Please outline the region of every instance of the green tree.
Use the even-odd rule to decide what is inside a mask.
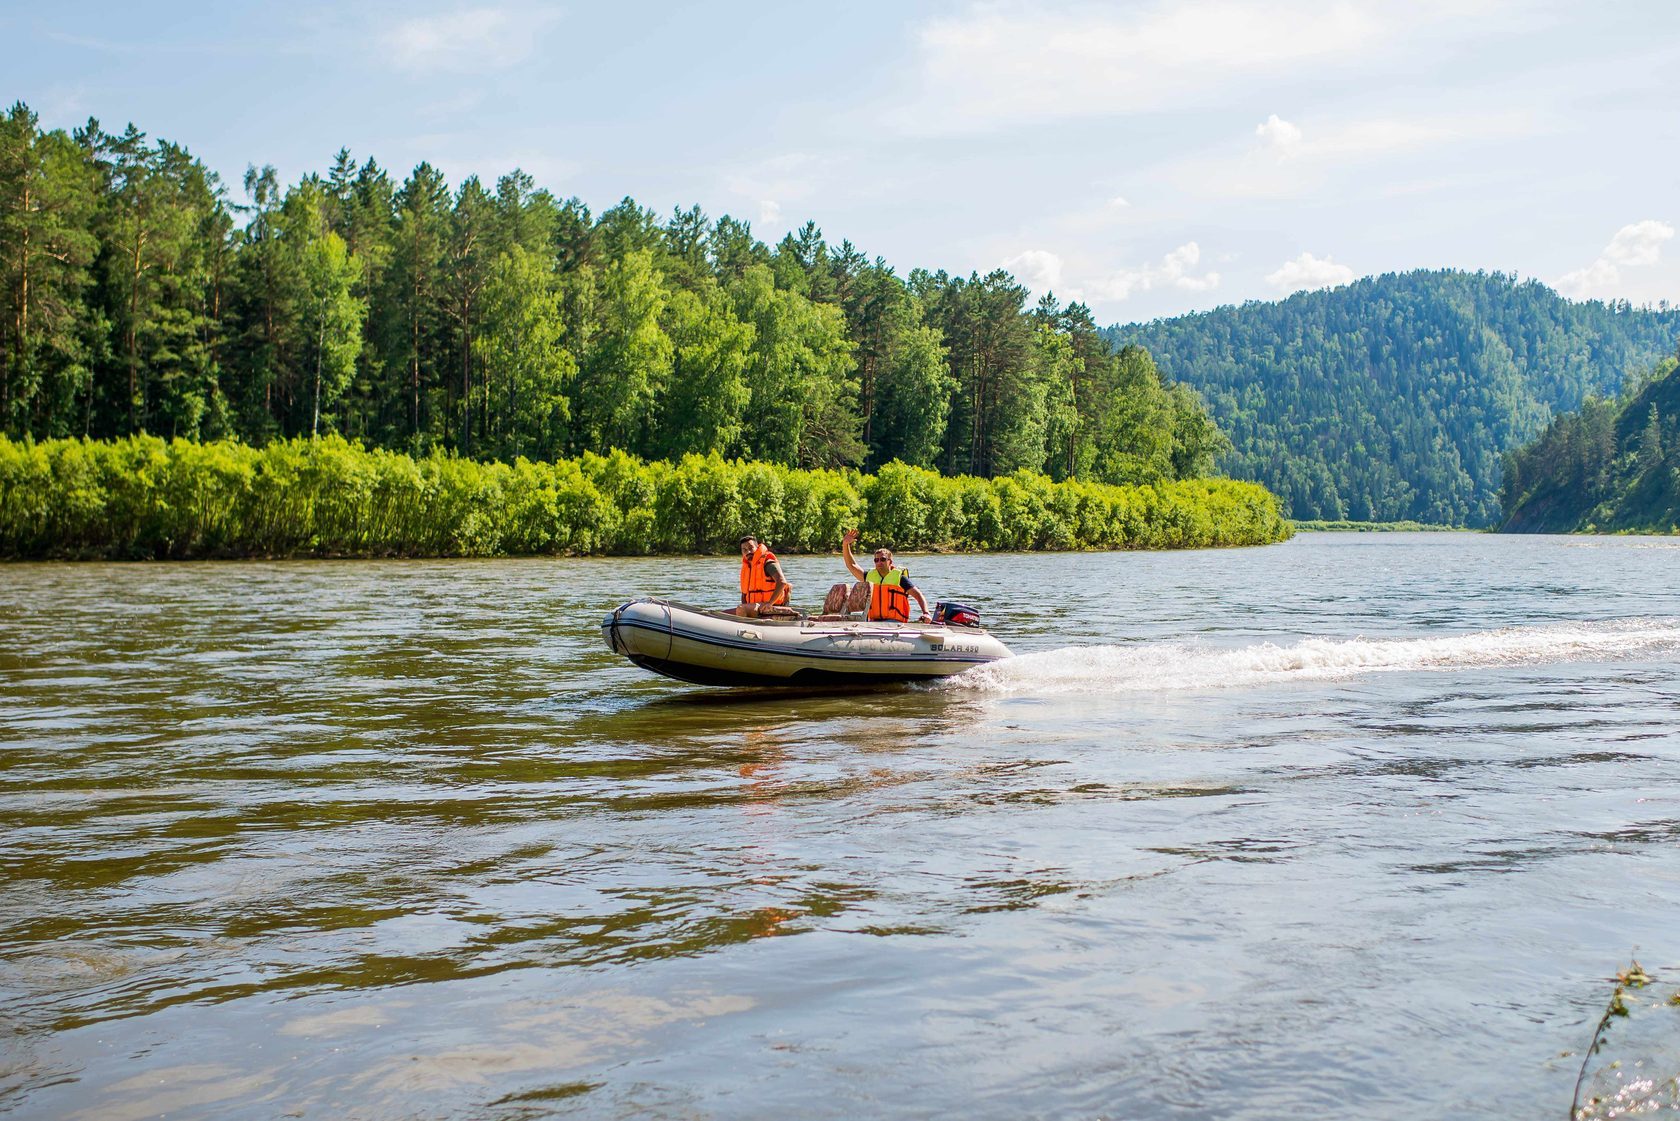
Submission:
[[[344,240],[349,257],[358,263],[360,272],[353,292],[364,304],[361,348],[358,354],[357,371],[347,395],[340,403],[339,430],[349,435],[384,443],[401,442],[405,372],[400,360],[406,333],[387,278],[393,257],[396,232],[394,188],[387,173],[371,158],[356,168],[346,151],[340,151],[328,180],[330,228]]]
[[[1043,426],[1041,467],[1051,477],[1059,481],[1089,475],[1092,447],[1079,408],[1085,360],[1079,356],[1070,337],[1056,329],[1053,319],[1042,319],[1037,327],[1038,358],[1041,368],[1041,390],[1043,397]]]
[[[1022,310],[1027,293],[1006,271],[998,270],[982,278],[976,274],[967,279],[925,278],[930,321],[940,328],[950,355],[951,370],[960,388],[952,406],[944,451],[946,474],[992,475],[997,472],[999,434],[1004,435],[1012,458],[1021,441],[1009,433],[1030,422],[1020,411],[1041,404],[1042,395],[1033,383],[1035,370],[1034,327]]]
[[[685,283],[692,284],[710,272],[708,257],[710,237],[710,223],[699,206],[695,206],[686,211],[676,208],[664,228],[666,251],[669,258],[676,266]]]
[[[331,412],[352,381],[362,344],[362,324],[366,306],[354,291],[361,274],[360,266],[349,254],[344,240],[328,229],[306,243],[301,251],[301,274],[305,304],[303,320],[312,338],[313,390],[310,431],[311,437],[319,435],[323,407],[329,411],[329,428],[335,427],[330,420]]]
[[[121,136],[110,137],[91,124],[80,140],[106,176],[107,192],[100,222],[99,301],[113,328],[113,353],[105,371],[102,422],[109,432],[141,432],[157,429],[171,435],[196,436],[219,397],[214,359],[222,326],[217,317],[210,262],[220,251],[210,240],[228,230],[221,187],[217,179],[182,147],[161,140],[154,148],[131,123]]]
[[[768,264],[769,255],[764,246],[753,237],[749,223],[724,215],[718,219],[711,232],[709,246],[712,264],[717,277],[727,284],[740,279],[750,266]]]
[[[497,256],[516,246],[530,253],[551,256],[557,238],[560,222],[560,208],[552,194],[545,190],[537,189],[531,175],[517,169],[497,179],[494,200],[495,228],[493,242]]]
[[[0,320],[0,431],[23,435],[66,435],[73,431],[78,401],[86,397],[91,384],[88,343],[82,329],[90,315],[83,301],[98,243],[92,228],[101,184],[75,143],[63,132],[40,133],[35,114],[19,101],[0,120],[0,297],[6,313]]]
[[[1173,445],[1171,453],[1172,477],[1180,479],[1213,476],[1218,457],[1231,450],[1231,441],[1212,419],[1199,396],[1186,385],[1172,385],[1168,392],[1171,412]]]
[[[893,330],[878,363],[871,419],[873,426],[873,457],[885,461],[898,460],[917,467],[932,468],[940,455],[951,399],[958,385],[948,370],[946,351],[937,329],[920,322],[916,306],[907,304],[899,312],[904,322]]]
[[[1653,401],[1649,406],[1645,423],[1641,430],[1637,453],[1640,471],[1651,471],[1659,467],[1663,461],[1663,451],[1659,410]]]
[[[564,346],[565,331],[558,278],[545,258],[515,243],[497,261],[483,295],[484,323],[474,343],[487,386],[487,431],[483,451],[500,458],[525,456],[551,460],[562,453],[570,407],[567,392],[577,373],[577,362]]]
[[[616,447],[640,454],[649,433],[651,406],[670,375],[673,347],[659,324],[667,297],[651,252],[642,248],[610,262],[595,279],[593,332],[585,339],[575,402],[577,447],[600,452]]]
[[[248,167],[243,180],[249,217],[239,258],[236,304],[239,324],[236,352],[245,371],[239,395],[244,429],[259,439],[284,428],[283,417],[289,410],[297,386],[295,362],[298,356],[287,349],[301,334],[291,316],[296,311],[297,257],[290,242],[282,242],[284,199],[274,167]],[[305,228],[315,224],[309,201],[300,195],[292,201],[292,221]],[[307,229],[299,238],[309,237]]]
[[[387,300],[402,328],[402,338],[393,354],[407,372],[408,419],[406,437],[411,446],[422,447],[438,439],[436,422],[447,419],[426,405],[429,399],[442,390],[442,371],[446,348],[441,322],[450,222],[450,197],[442,172],[422,161],[396,193],[392,265],[386,276]]]
[[[673,364],[667,390],[655,408],[650,454],[675,460],[688,453],[730,454],[736,450],[742,435],[741,418],[751,396],[745,380],[754,338],[754,329],[735,317],[721,288],[709,278],[692,290],[682,288],[672,293],[666,306],[664,330],[673,343]]]
[[[464,454],[472,454],[474,439],[474,403],[479,384],[474,372],[474,339],[479,325],[481,296],[496,259],[499,227],[503,226],[495,210],[495,205],[476,177],[469,177],[459,187],[451,217],[446,267],[444,271],[445,305],[453,328],[457,375],[454,381],[459,390],[456,410],[460,417],[456,447]]]
[[[795,292],[777,289],[771,269],[756,264],[748,268],[729,291],[736,316],[753,327],[754,335],[746,376],[750,394],[743,438],[749,455],[775,463],[812,467],[832,467],[860,463],[866,450],[861,441],[850,345],[838,307],[815,304]]]
[[[1093,399],[1101,403],[1093,418],[1096,449],[1094,474],[1101,482],[1118,485],[1138,485],[1176,477],[1173,466],[1175,413],[1172,399],[1162,386],[1159,374],[1147,351],[1136,346],[1123,348],[1093,390]]]

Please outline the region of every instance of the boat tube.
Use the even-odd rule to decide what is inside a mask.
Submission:
[[[607,647],[645,669],[691,683],[727,686],[876,684],[938,679],[1011,655],[1005,645],[978,625],[869,621],[843,617],[748,618],[655,598],[643,598],[626,603],[605,616],[600,627]]]

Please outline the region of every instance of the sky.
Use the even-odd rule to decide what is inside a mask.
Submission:
[[[559,197],[577,196],[597,212],[628,196],[664,214],[698,204],[709,216],[736,215],[770,244],[808,220],[905,274],[915,266],[961,274],[1005,267],[1036,293],[1089,303],[1099,322],[1136,322],[1415,268],[1483,269],[1537,279],[1572,297],[1680,303],[1680,2],[1550,0],[1175,0],[1137,3],[877,2],[844,5],[588,3],[533,0],[310,4],[61,1],[53,7],[0,0],[0,97],[26,102],[46,127],[74,128],[94,116],[111,132],[129,124],[183,145],[223,177],[236,203],[247,166],[273,164],[286,183],[325,168],[341,146],[402,176],[421,161],[489,183],[517,166]]]

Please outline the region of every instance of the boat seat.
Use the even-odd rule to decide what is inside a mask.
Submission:
[[[868,583],[860,582],[850,584],[843,582],[832,585],[824,599],[821,615],[825,617],[845,618],[867,610],[870,598]]]

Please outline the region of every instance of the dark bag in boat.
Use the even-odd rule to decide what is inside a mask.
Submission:
[[[976,627],[980,625],[980,617],[977,610],[959,603],[942,601],[937,601],[932,615],[934,623]]]

